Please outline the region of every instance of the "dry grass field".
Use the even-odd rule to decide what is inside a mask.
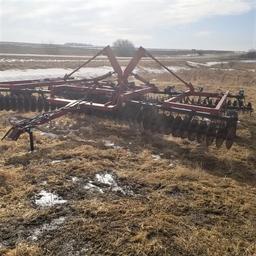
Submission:
[[[36,140],[36,151],[32,153],[28,152],[28,139],[26,134],[18,142],[8,141],[0,141],[0,255],[12,256],[57,255],[61,256],[98,255],[155,255],[194,256],[202,255],[217,256],[256,256],[256,115],[240,115],[240,120],[237,141],[228,152],[224,147],[218,150],[213,146],[207,147],[190,141],[157,134],[146,133],[127,124],[85,115],[68,115],[40,128],[35,132]],[[210,90],[229,89],[236,93],[242,86],[249,98],[256,107],[256,83],[255,62],[241,62],[232,60],[225,64],[226,57],[208,57],[188,58],[194,62],[223,61],[210,67],[203,66],[192,68],[186,64],[187,58],[165,58],[162,61],[169,66],[183,66],[188,68],[177,71],[184,79]],[[77,61],[49,62],[36,61],[20,62],[16,61],[0,64],[0,70],[34,68],[74,68],[81,60]],[[144,61],[140,72],[161,86],[178,83],[167,74],[146,72],[142,68],[156,69],[155,63]],[[1,111],[0,116],[0,136],[2,137],[9,127],[8,119],[18,113]],[[106,65],[103,57],[95,65]],[[17,114],[31,116],[36,113]],[[124,58],[122,65],[126,63]]]

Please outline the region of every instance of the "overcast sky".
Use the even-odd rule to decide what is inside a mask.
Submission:
[[[216,49],[247,50],[256,47],[256,0],[0,0],[0,41],[14,41],[44,43],[61,43],[70,42],[89,43],[104,46],[119,38],[131,40],[137,46],[141,45],[145,47],[189,49],[193,48],[202,49]]]

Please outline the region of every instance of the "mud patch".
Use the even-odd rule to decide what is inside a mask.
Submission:
[[[90,246],[89,243],[87,241],[82,244],[80,244],[74,239],[70,239],[69,241],[65,241],[65,243],[60,243],[58,246],[58,251],[55,255],[61,256],[60,255],[70,256],[74,256],[91,255],[96,255],[90,252],[92,251],[93,252],[90,248],[89,250]],[[86,254],[89,253],[91,254]]]
[[[46,233],[50,231],[53,231],[57,229],[64,223],[66,218],[64,217],[60,217],[58,218],[53,220],[48,224],[44,224],[37,228],[33,230],[32,234],[28,239],[32,241],[36,241],[40,239]]]
[[[167,195],[173,197],[179,197],[183,196],[184,192],[184,191],[177,186],[174,186],[167,191],[166,192]]]

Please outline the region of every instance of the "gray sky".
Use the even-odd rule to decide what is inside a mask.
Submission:
[[[60,43],[71,42],[90,43],[98,45],[112,44],[114,40],[121,38],[131,40],[138,46],[165,48],[186,48],[247,50],[256,47],[256,13],[256,0],[54,0],[0,0],[0,41],[16,41],[46,43]]]

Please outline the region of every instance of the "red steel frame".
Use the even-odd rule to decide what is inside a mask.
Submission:
[[[185,85],[189,89],[181,94],[164,101],[162,105],[163,109],[171,110],[172,108],[189,110],[197,112],[206,113],[217,115],[220,115],[226,102],[226,100],[229,95],[229,91],[223,94],[207,92],[195,92],[194,87],[191,83],[188,83],[181,78],[166,66],[159,61],[146,50],[144,48],[140,47],[137,52],[134,58],[130,62],[126,68],[124,72],[123,79],[127,80],[129,75],[130,75],[142,57],[147,56],[156,61],[159,65],[170,73]],[[193,104],[188,104],[177,102],[189,96],[208,97],[214,98],[218,98],[219,101],[216,107],[209,107],[201,106]]]
[[[229,91],[222,95],[222,94],[211,93],[201,92],[192,92],[189,90],[182,94],[171,98],[165,101],[164,102],[162,106],[165,108],[170,108],[168,109],[175,108],[179,108],[198,112],[207,113],[216,115],[220,115],[223,111],[223,107],[229,94]],[[195,105],[182,103],[178,102],[180,100],[185,98],[187,96],[194,96],[205,97],[218,98],[219,100],[218,104],[214,107],[208,107]]]
[[[94,56],[78,67],[70,73],[61,78],[38,80],[13,81],[0,83],[0,91],[7,91],[20,93],[20,91],[31,93],[37,92],[42,94],[46,93],[50,96],[46,100],[51,104],[61,106],[56,110],[40,114],[37,116],[28,120],[23,120],[14,125],[4,136],[12,139],[16,141],[23,132],[29,132],[31,149],[34,150],[32,129],[38,125],[46,123],[53,119],[57,118],[70,112],[77,111],[81,109],[99,110],[103,112],[109,112],[120,109],[123,104],[132,100],[135,101],[142,95],[150,93],[166,93],[166,91],[160,91],[157,87],[138,75],[133,73],[140,60],[144,57],[148,57],[152,59],[171,74],[188,88],[185,92],[177,93],[177,95],[168,99],[157,105],[159,109],[172,111],[180,113],[189,112],[194,112],[195,115],[206,116],[211,118],[224,119],[223,113],[225,109],[226,98],[231,96],[228,91],[225,93],[213,93],[196,91],[191,83],[186,82],[166,66],[159,61],[141,46],[137,51],[135,55],[130,61],[124,71],[121,68],[110,47],[107,46]],[[90,79],[75,79],[71,76],[81,68],[89,63],[101,54],[106,54],[114,71],[98,77]],[[216,98],[218,102],[215,106],[209,107],[193,104],[182,103],[183,100],[190,96]],[[75,93],[76,97],[81,95],[80,100],[68,99],[64,97],[66,92],[71,94]],[[143,83],[142,85],[137,85],[128,81],[130,75]],[[115,83],[104,80],[114,74],[118,75]],[[98,96],[107,96],[105,97],[92,97],[93,101],[90,101],[88,96]],[[106,102],[96,102],[102,101],[103,98]],[[42,89],[42,87],[47,87],[47,89]],[[170,93],[169,95],[175,95]]]

